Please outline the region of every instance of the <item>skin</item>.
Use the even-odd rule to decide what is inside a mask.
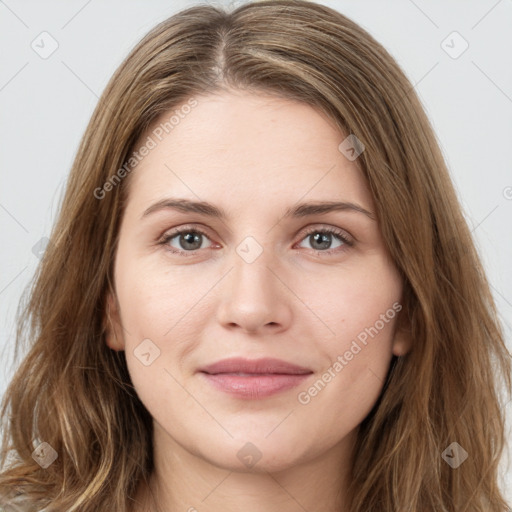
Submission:
[[[337,150],[344,137],[329,118],[310,106],[260,93],[227,90],[214,95],[196,97],[198,103],[137,166],[132,175],[114,267],[115,296],[108,296],[113,328],[106,339],[110,349],[125,350],[128,367],[137,394],[154,419],[155,470],[149,487],[157,502],[151,505],[148,489],[140,486],[135,510],[285,512],[347,510],[349,474],[358,427],[380,396],[392,355],[403,355],[410,349],[410,340],[396,328],[398,316],[388,321],[346,365],[306,404],[298,402],[298,394],[308,390],[350,347],[355,338],[401,300],[402,281],[386,250],[377,221],[353,210],[336,211],[299,218],[284,219],[285,209],[307,201],[351,201],[373,213],[373,200],[358,166]],[[245,401],[211,387],[197,371],[203,366],[234,355],[249,358],[276,357],[311,369],[314,373],[299,387],[262,399]],[[226,211],[226,221],[200,214],[162,208],[140,219],[146,208],[168,197],[207,201]],[[173,254],[169,249],[192,252],[178,235],[164,245],[156,243],[163,235],[180,226],[203,229],[193,256]],[[144,339],[150,339],[161,353],[149,366],[143,365],[133,352]],[[306,229],[339,228],[353,243],[352,247],[331,234],[323,248]],[[259,257],[249,264],[235,249],[250,235],[263,250]],[[258,449],[248,448],[262,458],[249,468],[236,455],[249,441]],[[169,118],[169,112],[154,124]],[[142,145],[150,130],[139,140]]]

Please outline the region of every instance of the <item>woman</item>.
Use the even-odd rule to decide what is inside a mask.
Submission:
[[[511,390],[510,361],[489,288],[431,127],[411,84],[387,51],[355,23],[330,8],[304,1],[277,0],[247,4],[230,14],[208,6],[189,8],[158,25],[139,43],[112,77],[90,121],[72,168],[62,208],[18,332],[32,343],[3,400],[5,430],[0,492],[7,507],[50,511],[295,510],[361,511],[505,511],[508,507],[498,487],[498,465],[505,443],[499,384]]]

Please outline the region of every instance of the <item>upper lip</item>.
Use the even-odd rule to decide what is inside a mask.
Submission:
[[[200,371],[211,374],[228,373],[281,374],[304,374],[313,373],[310,369],[281,360],[274,358],[265,358],[252,360],[238,357],[221,360],[200,369]]]

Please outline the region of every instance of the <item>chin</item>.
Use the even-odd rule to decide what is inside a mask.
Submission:
[[[230,441],[223,446],[218,442],[212,444],[216,451],[210,451],[209,448],[203,453],[203,457],[207,459],[213,464],[221,468],[231,471],[243,473],[262,473],[283,471],[292,467],[298,463],[297,442],[293,442],[289,437],[290,442],[289,446],[274,442],[273,440],[265,439],[265,433],[260,437],[254,435],[254,430],[251,434],[243,438],[239,437]]]

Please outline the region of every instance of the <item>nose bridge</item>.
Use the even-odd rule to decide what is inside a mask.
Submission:
[[[261,295],[260,299],[263,299],[265,295],[268,295],[267,299],[273,294],[269,293],[274,290],[275,277],[268,267],[276,266],[276,259],[269,242],[264,246],[265,241],[261,240],[264,237],[258,236],[261,242],[257,240],[255,236],[249,235],[244,238],[235,248],[233,256],[233,286],[240,289],[242,296],[246,294],[252,294]]]
[[[230,275],[225,284],[227,289],[219,310],[219,320],[224,324],[236,324],[245,329],[253,331],[268,324],[284,324],[288,322],[290,316],[283,286],[274,274],[277,260],[269,244],[264,245],[253,236],[246,236],[234,249],[229,266],[232,268]]]

